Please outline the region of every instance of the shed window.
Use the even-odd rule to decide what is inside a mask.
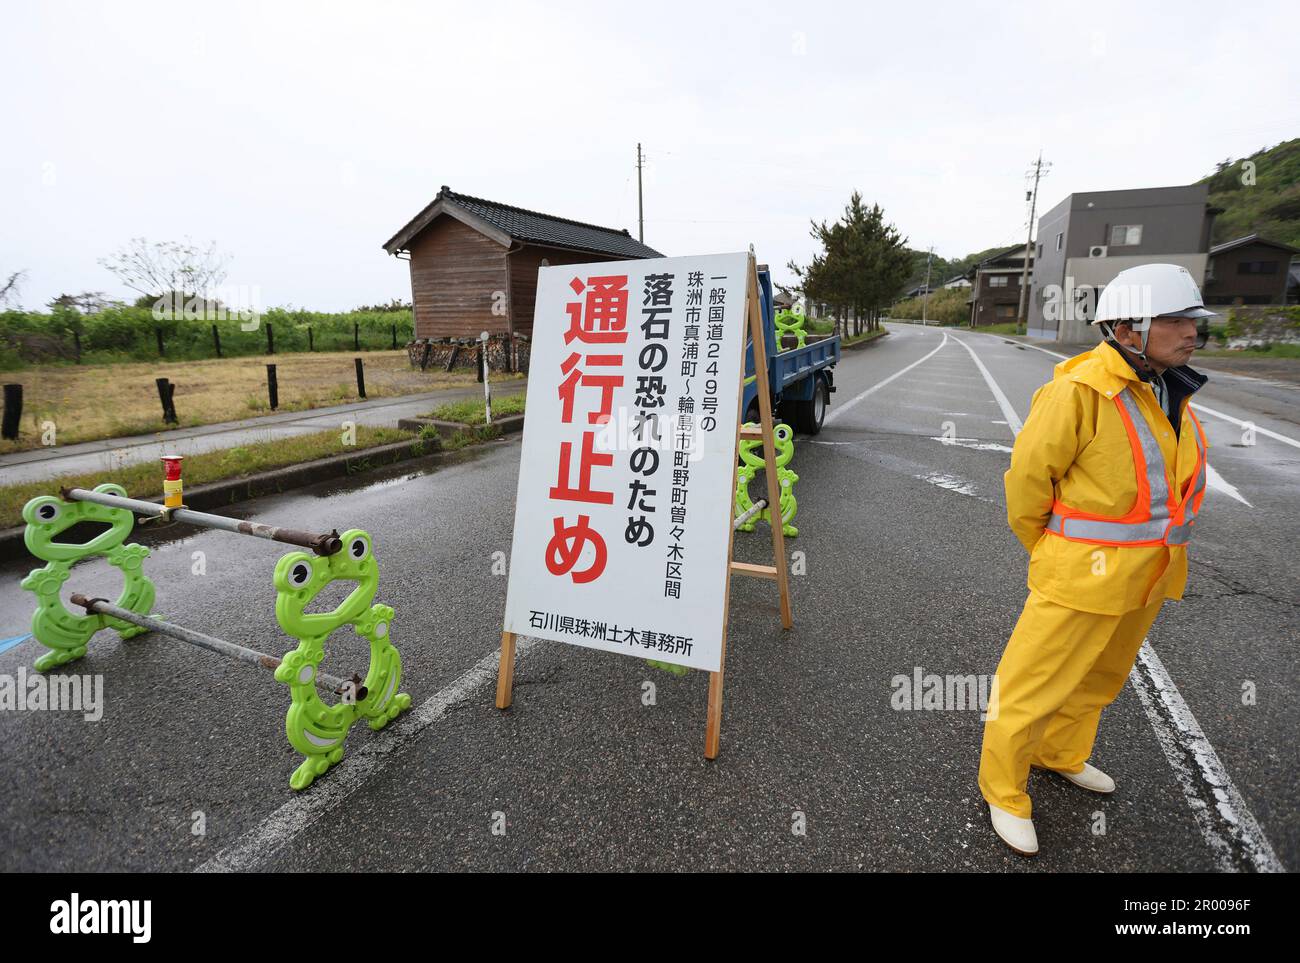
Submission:
[[[1275,259],[1270,261],[1245,261],[1239,262],[1237,268],[1238,274],[1249,275],[1272,275],[1277,273],[1278,267],[1278,263]]]

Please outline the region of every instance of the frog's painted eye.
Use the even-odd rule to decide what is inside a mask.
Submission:
[[[312,576],[312,567],[305,562],[298,562],[291,567],[288,576],[288,581],[291,586],[298,588],[306,585],[310,580]]]
[[[56,502],[48,501],[38,506],[35,511],[36,517],[43,523],[48,523],[54,521],[60,516],[61,512],[60,506]]]
[[[355,561],[361,561],[368,557],[370,550],[370,546],[368,540],[361,536],[357,536],[351,540],[348,546],[348,555]]]

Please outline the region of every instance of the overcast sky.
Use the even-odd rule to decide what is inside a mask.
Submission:
[[[407,266],[383,253],[380,245],[432,198],[440,186],[557,215],[637,231],[635,143],[645,147],[646,242],[670,255],[755,249],[783,281],[786,261],[809,257],[808,220],[835,217],[854,188],[880,205],[913,245],[949,258],[1025,239],[1025,171],[1041,148],[1053,167],[1042,188],[1040,212],[1071,192],[1191,183],[1225,157],[1237,157],[1300,134],[1297,16],[1291,3],[1057,4],[888,3],[544,3],[185,3],[173,3],[5,3],[0,38],[0,273],[27,269],[21,302],[34,309],[61,293],[100,290],[122,298],[131,294],[96,262],[131,239],[213,241],[232,256],[228,283],[259,288],[261,304],[339,310],[410,295]]]

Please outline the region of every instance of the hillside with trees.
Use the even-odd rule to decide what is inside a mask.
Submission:
[[[936,254],[930,264],[930,281],[932,289],[938,287],[945,281],[959,275],[964,275],[978,262],[1004,249],[1006,246],[985,249],[950,261]],[[911,268],[908,277],[900,289],[899,294],[924,283],[926,279],[927,259],[928,252],[909,249]]]
[[[1220,243],[1254,233],[1266,238],[1300,248],[1300,138],[1295,138],[1237,160],[1227,159],[1217,165],[1216,172],[1200,181],[1209,185],[1211,204],[1224,209],[1214,222],[1213,242]]]

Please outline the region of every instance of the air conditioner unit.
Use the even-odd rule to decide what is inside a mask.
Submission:
[[[1106,245],[1096,245],[1089,248],[1089,258],[1103,258],[1107,256],[1108,248]]]

